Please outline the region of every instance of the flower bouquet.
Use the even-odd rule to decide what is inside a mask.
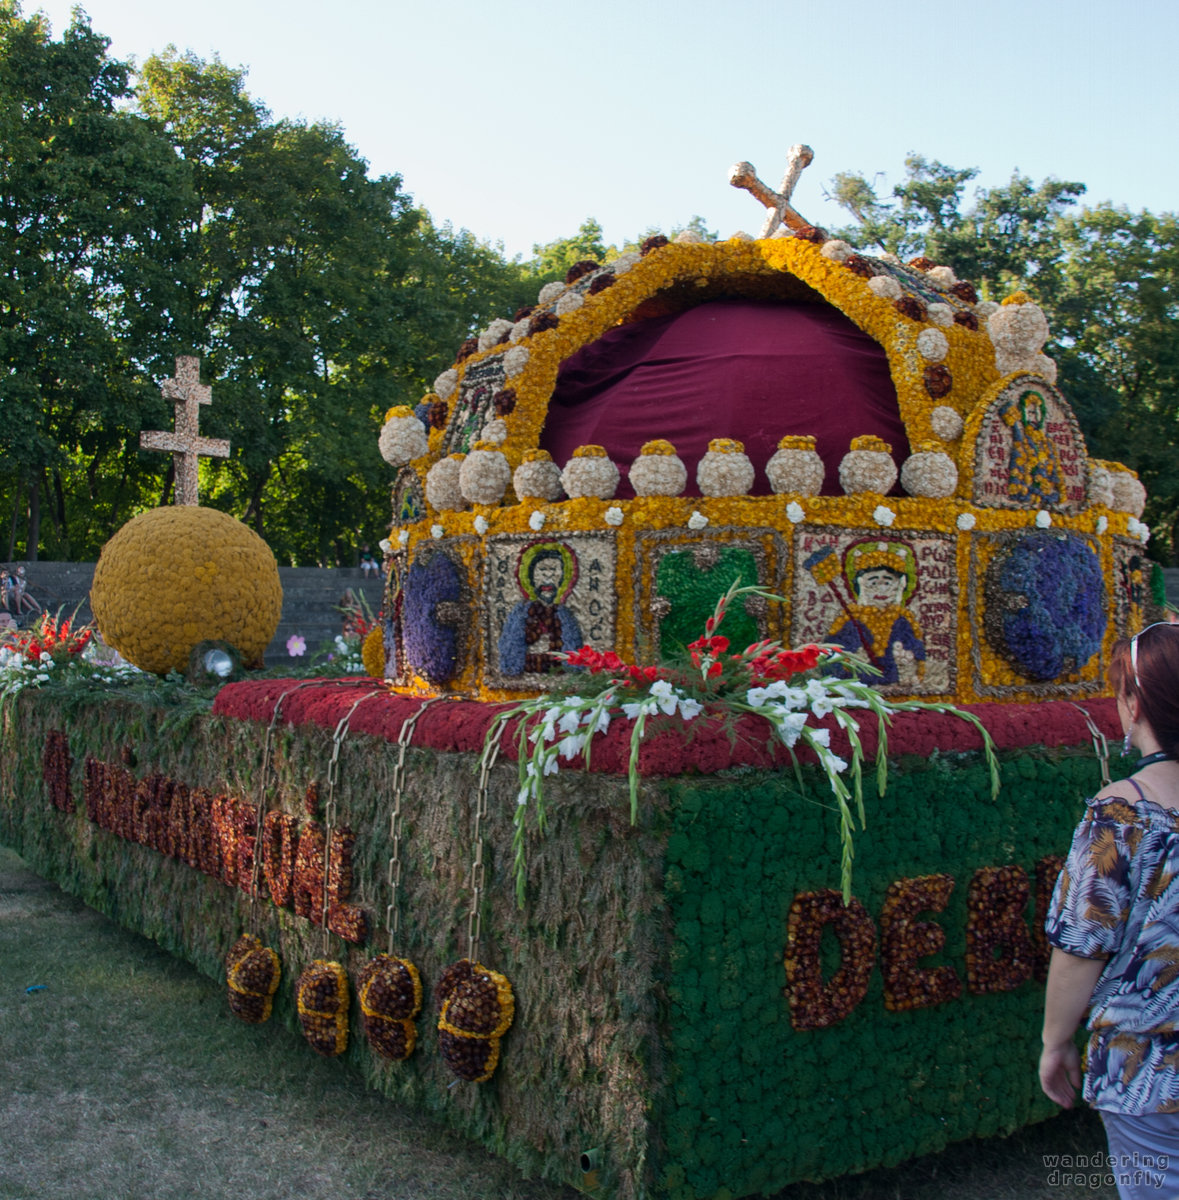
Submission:
[[[588,770],[595,738],[619,718],[632,720],[628,775],[632,824],[638,819],[639,751],[652,719],[687,725],[702,718],[719,718],[731,728],[746,713],[765,721],[769,739],[782,742],[791,755],[798,792],[806,794],[795,748],[806,747],[825,774],[838,818],[841,842],[841,885],[845,903],[850,899],[855,830],[867,826],[862,787],[863,753],[857,709],[874,713],[879,725],[875,763],[878,792],[884,793],[887,783],[887,729],[893,713],[924,710],[954,714],[976,726],[983,740],[995,797],[1000,783],[992,739],[977,718],[950,705],[886,699],[872,686],[871,677],[880,674],[867,661],[836,646],[813,644],[794,649],[772,640],[757,641],[736,652],[718,631],[735,600],[746,594],[782,603],[782,598],[759,588],[734,584],[721,599],[683,661],[659,666],[626,664],[613,651],[601,652],[589,646],[562,655],[568,674],[558,689],[502,712],[488,731],[485,749],[495,746],[509,721],[519,718],[519,781],[514,842],[517,900],[524,904],[526,814],[531,806],[541,832],[545,824],[543,779],[580,756]],[[847,740],[846,758],[831,749],[831,728],[816,723],[829,717]]]

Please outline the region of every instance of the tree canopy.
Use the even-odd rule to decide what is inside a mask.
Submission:
[[[7,527],[7,556],[89,559],[131,514],[171,498],[171,458],[138,449],[141,430],[171,428],[174,412],[158,391],[178,355],[198,355],[215,402],[202,412],[202,434],[231,440],[230,457],[201,465],[202,501],[250,522],[284,563],[351,562],[358,542],[375,542],[388,526],[388,472],[377,453],[375,432],[388,406],[416,402],[468,335],[534,301],[540,287],[583,259],[608,261],[620,253],[590,216],[572,236],[534,247],[532,259],[507,261],[500,249],[431,219],[394,174],[375,176],[335,124],[277,119],[247,90],[244,70],[169,49],[135,69],[115,59],[80,9],[57,41],[40,14],[25,18],[16,0],[0,0],[0,517]],[[860,173],[839,174],[831,191],[857,223],[840,234],[858,246],[947,263],[992,299],[1022,287],[1047,310],[1063,381],[1095,456],[1121,460],[1139,471],[1151,494],[1152,554],[1173,561],[1179,548],[1179,310],[1179,232],[1174,214],[1133,213],[1107,204],[1082,207],[1083,184],[1015,175],[1006,185],[966,192],[977,173],[911,154],[889,195]],[[715,241],[702,218],[694,215],[681,229]]]

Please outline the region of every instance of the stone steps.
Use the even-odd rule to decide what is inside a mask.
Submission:
[[[286,642],[291,635],[303,636],[309,656],[342,631],[342,616],[336,607],[348,589],[364,596],[374,617],[381,604],[382,580],[372,575],[366,577],[359,568],[301,568],[279,567],[283,592],[283,609],[278,629],[265,654],[267,666],[278,666],[289,659]],[[29,593],[49,612],[69,616],[77,609],[77,619],[84,622],[93,620],[88,599],[95,563],[25,562]]]

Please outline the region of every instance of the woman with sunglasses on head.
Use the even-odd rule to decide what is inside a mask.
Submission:
[[[1179,625],[1159,623],[1114,646],[1109,673],[1124,733],[1124,753],[1137,749],[1141,756],[1131,777],[1104,787],[1088,804],[1056,886],[1045,927],[1052,951],[1046,994],[1040,1079],[1044,1092],[1063,1107],[1071,1107],[1081,1079],[1081,1063],[1073,1035],[1088,1009],[1090,1034],[1086,1054],[1083,1098],[1101,1112],[1109,1143],[1112,1171],[1122,1200],[1179,1196]]]

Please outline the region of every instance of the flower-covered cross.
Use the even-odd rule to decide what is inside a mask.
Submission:
[[[802,172],[813,160],[813,151],[808,145],[796,144],[789,149],[787,166],[778,191],[774,191],[760,180],[753,165],[744,161],[737,163],[730,169],[729,180],[731,185],[748,191],[769,210],[758,237],[767,239],[784,223],[795,230],[805,227],[809,224],[791,205],[791,198]]]

